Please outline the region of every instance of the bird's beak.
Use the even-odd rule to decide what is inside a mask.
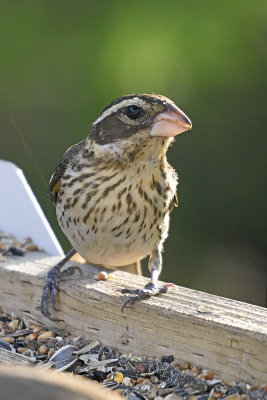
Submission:
[[[154,121],[150,132],[150,136],[173,137],[192,128],[192,124],[188,117],[176,106],[173,104],[167,104],[165,111],[157,115]]]

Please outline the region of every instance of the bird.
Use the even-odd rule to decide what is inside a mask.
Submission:
[[[163,244],[168,235],[170,212],[178,203],[176,188],[178,181],[177,173],[167,160],[166,153],[175,136],[192,128],[192,123],[185,113],[179,109],[173,101],[163,95],[153,94],[129,94],[115,99],[105,107],[93,124],[89,135],[66,151],[51,177],[49,184],[49,195],[56,208],[56,214],[59,225],[73,247],[61,261],[48,272],[42,296],[41,308],[42,314],[51,319],[50,306],[55,309],[55,302],[63,267],[72,256],[77,253],[92,264],[113,267],[130,264],[149,256],[148,267],[152,279],[143,289],[119,289],[120,293],[129,295],[122,308],[138,300],[142,300],[168,291],[168,284],[158,287],[158,278],[162,268],[162,256]],[[71,266],[69,273],[74,273]]]

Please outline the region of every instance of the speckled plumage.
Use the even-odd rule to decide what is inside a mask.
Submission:
[[[175,135],[191,128],[191,123],[169,98],[158,95],[129,95],[116,99],[105,108],[93,125],[90,133],[84,140],[68,149],[52,176],[49,187],[50,196],[55,205],[58,222],[75,250],[83,257],[92,263],[112,267],[130,264],[150,255],[149,265],[152,283],[156,284],[162,263],[161,257],[162,245],[168,234],[170,212],[177,203],[176,189],[177,183],[177,175],[166,159],[166,152]]]
[[[131,163],[122,164],[113,160],[104,161],[91,156],[91,160],[85,160],[80,152],[66,169],[61,181],[56,208],[58,221],[63,231],[76,250],[86,259],[93,263],[108,266],[118,266],[130,264],[146,256],[158,245],[164,241],[167,235],[169,220],[169,210],[175,198],[175,192],[177,179],[174,171],[168,164],[164,155],[159,158],[158,147],[162,150],[162,140],[158,138],[152,146],[142,147],[143,155],[137,153]],[[80,165],[86,165],[80,171]],[[146,157],[146,153],[150,153],[150,157]]]

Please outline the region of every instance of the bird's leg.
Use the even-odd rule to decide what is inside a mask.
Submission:
[[[126,306],[126,305],[134,303],[136,301],[144,300],[156,295],[167,292],[169,286],[175,286],[171,284],[166,284],[160,287],[157,286],[158,278],[160,274],[162,267],[162,260],[161,249],[158,245],[158,247],[154,249],[150,255],[149,264],[148,262],[148,267],[151,273],[151,281],[145,285],[143,289],[123,289],[117,290],[123,294],[132,294],[124,303],[122,307],[122,312]]]
[[[55,299],[58,289],[60,279],[64,276],[71,275],[74,273],[75,269],[79,269],[79,267],[70,267],[65,270],[61,272],[62,267],[76,254],[76,250],[71,249],[63,259],[52,268],[48,272],[45,284],[42,295],[41,306],[41,311],[44,316],[52,320],[57,321],[57,319],[52,319],[50,313],[48,309],[48,303],[56,310],[55,305]]]

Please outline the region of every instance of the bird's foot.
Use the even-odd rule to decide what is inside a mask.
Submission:
[[[118,289],[117,291],[123,294],[129,294],[133,295],[131,296],[123,303],[122,307],[122,311],[123,313],[125,307],[134,303],[134,302],[144,300],[149,298],[153,296],[156,296],[160,294],[165,293],[168,291],[168,287],[175,287],[175,285],[170,283],[168,283],[160,287],[157,287],[153,282],[149,282],[143,289]]]
[[[63,321],[56,318],[52,318],[48,308],[50,304],[55,311],[59,311],[55,306],[55,301],[58,290],[60,280],[65,277],[73,275],[75,272],[75,270],[78,270],[82,277],[82,272],[79,266],[72,266],[67,268],[61,272],[60,270],[60,266],[56,265],[48,272],[45,284],[42,295],[41,306],[41,311],[44,316],[53,321]]]

